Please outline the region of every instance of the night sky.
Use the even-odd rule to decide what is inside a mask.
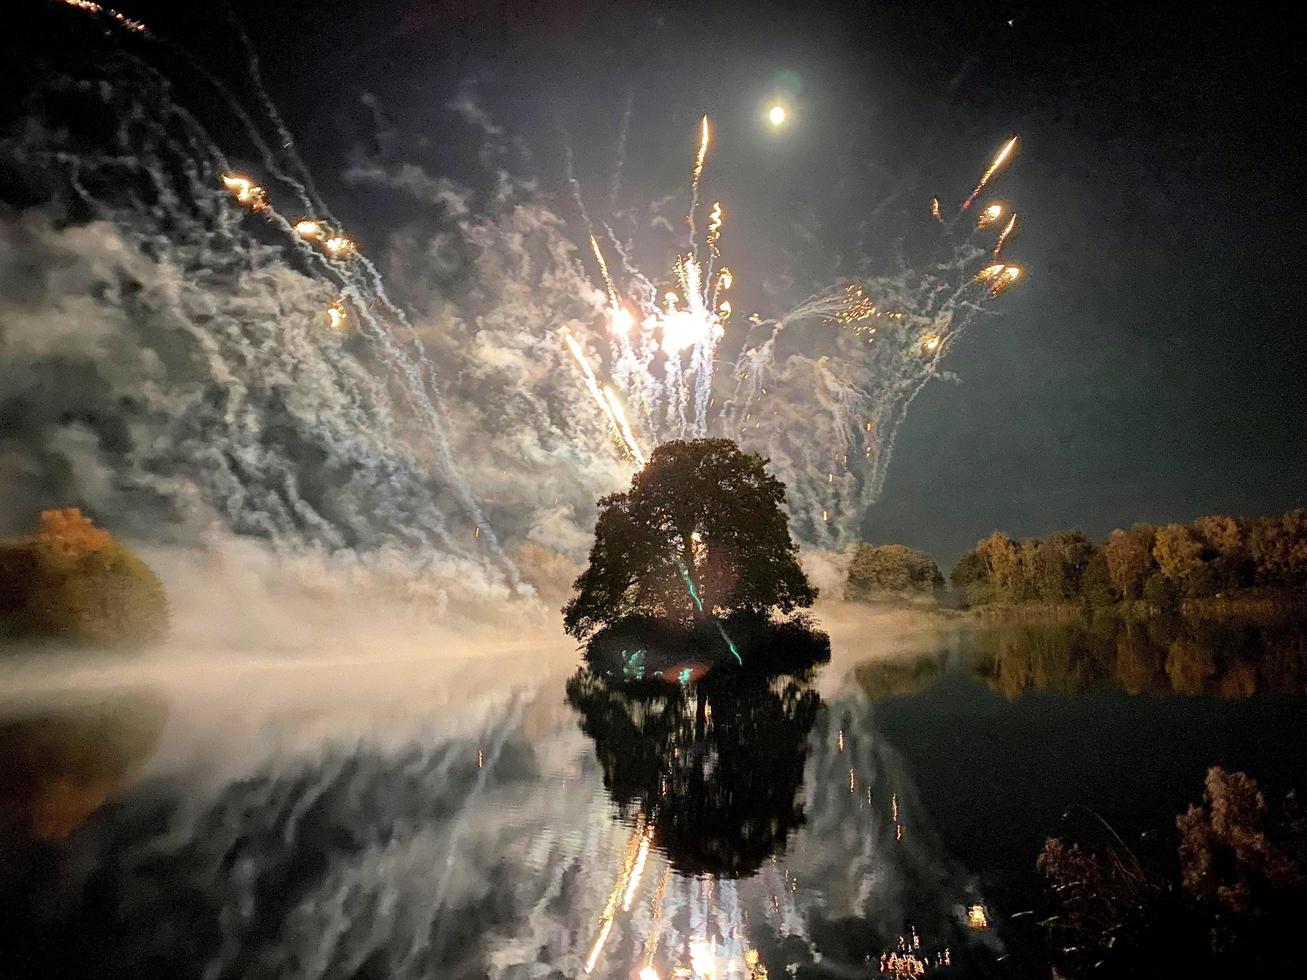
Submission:
[[[318,3],[236,2],[235,11],[262,57],[265,81],[328,197],[367,243],[393,216],[338,181],[352,149],[375,122],[359,95],[369,92],[403,143],[431,171],[461,175],[473,166],[478,148],[449,134],[447,102],[471,82],[496,120],[517,139],[543,189],[569,215],[562,148],[570,143],[581,183],[602,190],[611,176],[623,111],[632,107],[623,192],[634,198],[682,192],[696,119],[708,111],[718,126],[711,172],[732,211],[731,249],[763,312],[770,297],[801,298],[807,286],[893,258],[898,243],[926,223],[930,194],[960,201],[1006,135],[1021,134],[1020,157],[994,190],[1024,217],[1011,252],[1030,275],[955,347],[946,365],[960,382],[929,384],[908,415],[882,500],[864,518],[869,539],[909,543],[949,560],[996,527],[1021,536],[1077,526],[1096,536],[1136,521],[1187,520],[1206,513],[1267,514],[1307,504],[1307,361],[1300,336],[1305,281],[1298,229],[1303,175],[1291,143],[1301,46],[1285,23],[1252,8],[1196,4],[1172,14],[1137,4],[505,3],[332,0]],[[215,61],[243,58],[219,4],[127,4],[122,8]],[[793,126],[780,136],[766,132],[758,113],[778,87],[793,93]]]

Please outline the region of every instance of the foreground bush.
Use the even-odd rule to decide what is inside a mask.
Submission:
[[[1096,848],[1051,837],[1037,861],[1049,884],[1054,907],[1044,921],[1054,942],[1053,957],[1062,976],[1145,977],[1299,975],[1303,957],[1297,932],[1307,901],[1307,819],[1292,794],[1276,805],[1269,804],[1255,780],[1245,774],[1212,767],[1206,775],[1204,801],[1177,817],[1179,869],[1148,867],[1109,829],[1107,840]]]
[[[169,619],[165,593],[158,577],[133,551],[87,520],[77,509],[43,511],[39,528],[32,538],[0,544],[0,635],[7,639],[55,639],[79,645],[98,646],[138,645],[159,640],[167,633]]]

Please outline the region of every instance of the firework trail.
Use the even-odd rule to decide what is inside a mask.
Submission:
[[[733,380],[716,385],[715,362],[730,320],[731,304],[721,296],[734,284],[729,268],[714,272],[725,215],[720,201],[712,205],[702,243],[693,237],[711,129],[705,116],[691,173],[690,248],[672,267],[679,288],[663,297],[661,305],[635,299],[640,316],[623,315],[621,291],[593,234],[589,240],[610,305],[612,383],[638,407],[639,424],[650,442],[721,433],[768,457],[786,485],[797,532],[808,540],[835,546],[855,533],[863,511],[881,497],[901,424],[914,401],[931,379],[945,377],[940,366],[950,349],[992,300],[1020,279],[1021,267],[996,261],[1016,227],[1017,216],[1000,203],[989,203],[969,226],[946,220],[938,197],[930,200],[930,213],[944,228],[936,258],[921,268],[820,290],[775,321],[752,317],[737,344]],[[1010,159],[1018,141],[1014,136],[1000,148],[962,208],[967,210]],[[614,430],[620,429],[593,369],[578,356],[590,394]],[[816,356],[785,348],[790,333],[824,351]],[[635,435],[628,430],[618,442],[629,450]],[[1008,218],[991,245],[981,241]],[[635,279],[624,260],[625,279]]]
[[[700,182],[710,141],[709,116],[703,115],[701,122],[701,130],[699,146],[692,173],[690,206],[687,216],[687,223],[689,231],[689,245],[692,254],[697,247],[695,221],[700,199]]]
[[[1018,143],[1018,137],[1013,136],[1002,146],[989,166],[984,172],[972,192],[962,205],[962,210],[967,210],[973,203],[987,185],[991,179],[1008,160]]]

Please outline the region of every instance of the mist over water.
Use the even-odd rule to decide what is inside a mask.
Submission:
[[[667,872],[676,859],[656,843],[635,883],[623,865],[638,827],[614,807],[593,742],[564,698],[564,682],[575,670],[575,650],[543,633],[505,643],[395,621],[394,632],[349,650],[358,633],[312,649],[168,649],[138,660],[5,660],[0,711],[8,758],[16,746],[47,745],[28,811],[6,813],[8,947],[63,975],[130,976],[145,970],[176,976],[514,976],[581,973],[618,880],[633,895],[605,938],[600,976],[637,971],[655,930],[662,962],[713,936],[723,961],[753,947],[838,977],[895,942],[909,914],[929,944],[957,946],[957,909],[977,898],[973,885],[941,852],[898,756],[875,732],[872,713],[840,678],[870,650],[837,645],[835,660],[817,678],[817,721],[794,749],[804,779],[795,799],[801,823],[757,872],[737,881]],[[928,648],[936,636],[925,622],[900,615],[863,618],[894,646]],[[89,763],[50,732],[87,736],[95,732],[114,749]],[[63,785],[65,824],[40,823],[56,785]],[[823,935],[857,920],[857,943],[847,949]],[[750,746],[726,738],[721,765]]]

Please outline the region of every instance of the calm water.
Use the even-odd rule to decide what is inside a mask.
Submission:
[[[572,651],[522,647],[415,662],[269,660],[215,669],[202,659],[156,667],[79,671],[42,694],[6,697],[0,719],[0,977],[18,977],[604,977],[633,978],[649,966],[660,976],[869,977],[910,957],[941,976],[1048,976],[1034,915],[1042,890],[1033,863],[1046,836],[1093,834],[1098,814],[1144,851],[1173,849],[1174,816],[1200,797],[1203,772],[1212,763],[1248,771],[1272,791],[1306,784],[1307,640],[1301,630],[1195,629],[1185,626],[919,629],[871,624],[835,629],[835,658],[813,676],[734,679],[712,674],[695,684],[631,683],[577,670]]]

